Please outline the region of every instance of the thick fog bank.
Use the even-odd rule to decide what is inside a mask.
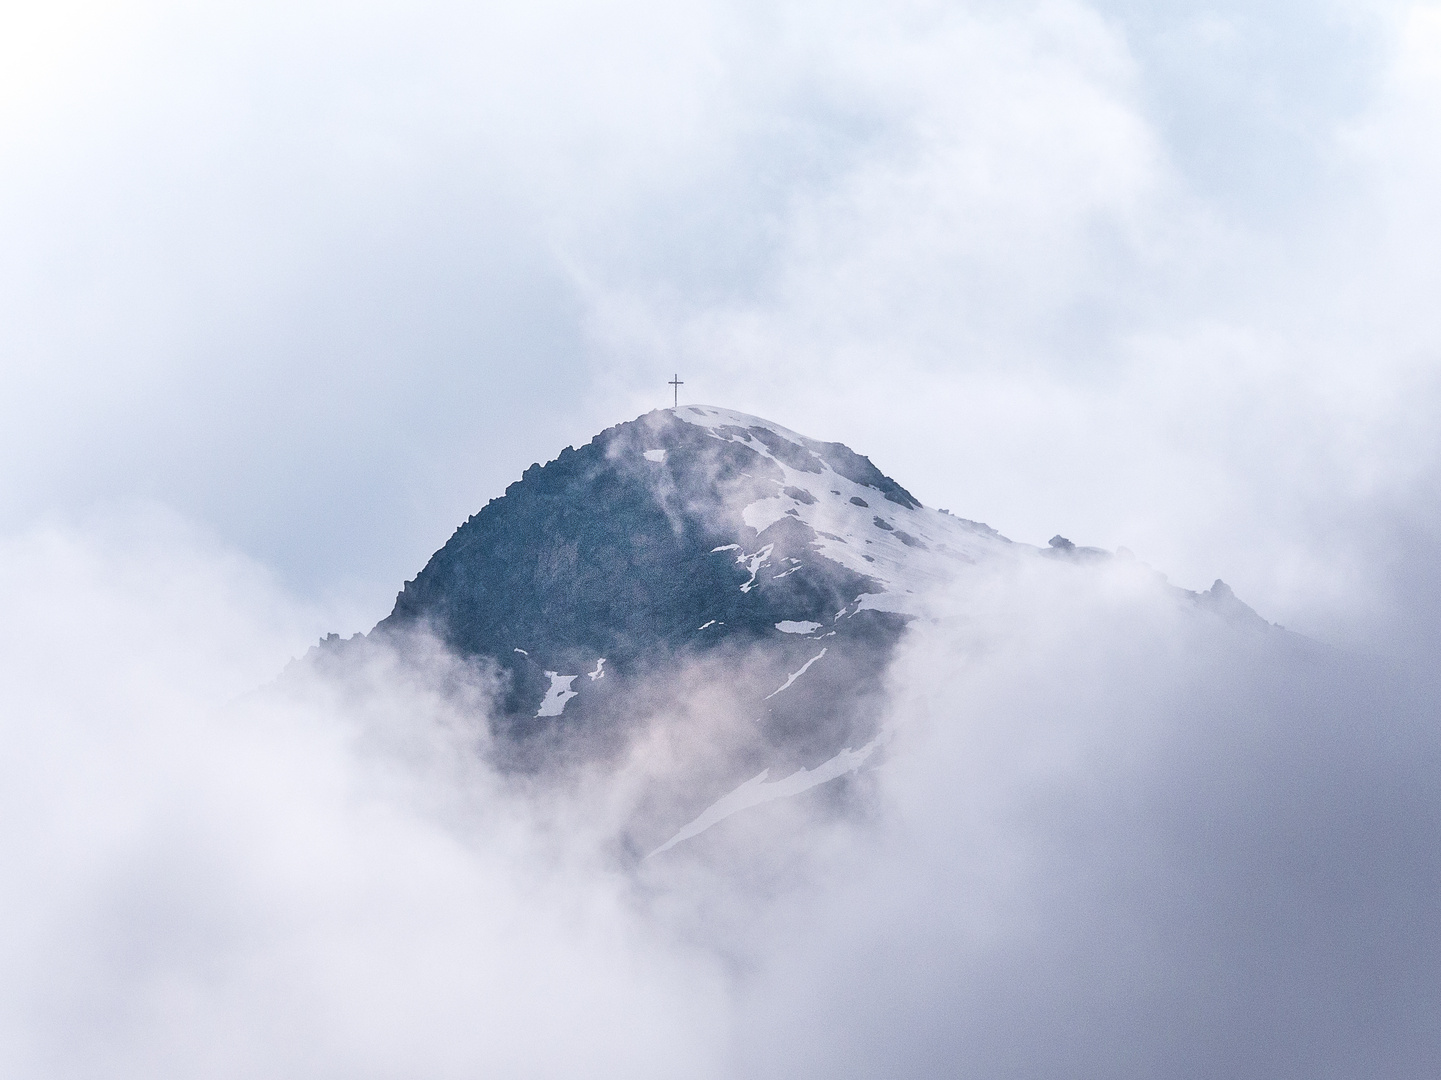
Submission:
[[[1441,915],[1441,764],[1436,677],[1397,665],[1356,659],[1291,637],[1230,625],[1166,597],[1124,565],[1097,572],[1061,567],[975,578],[957,591],[951,617],[916,632],[895,675],[896,741],[881,775],[889,828],[836,879],[772,912],[764,971],[741,995],[748,1076],[1426,1076],[1441,1045],[1441,957],[1435,932]]]
[[[1441,775],[1434,678],[1413,668],[1345,654],[1201,609],[1134,564],[1024,560],[965,573],[908,638],[890,677],[888,741],[879,767],[733,818],[639,865],[617,856],[612,836],[638,783],[657,769],[655,744],[641,741],[629,762],[558,791],[517,784],[485,766],[487,678],[439,651],[376,654],[344,677],[272,679],[315,623],[254,567],[167,523],[94,536],[32,531],[0,545],[4,762],[0,767],[0,1002],[0,1073],[31,1077],[874,1076],[1427,1077],[1438,1049]]]
[[[318,683],[252,692],[279,671],[305,619],[255,571],[182,538],[149,531],[121,554],[57,533],[10,540],[0,554],[6,619],[1,660],[7,752],[0,777],[3,936],[0,940],[0,1074],[31,1077],[252,1077],[649,1076],[702,1075],[721,1047],[724,991],[706,958],[666,945],[626,907],[623,880],[591,865],[581,833],[573,844],[502,793],[479,759],[487,687],[468,681],[444,655],[387,664],[382,655],[347,686]]]

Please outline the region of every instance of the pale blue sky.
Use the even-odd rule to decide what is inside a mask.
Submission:
[[[1441,105],[1436,8],[1401,4],[1165,4],[1079,3],[352,5],[77,4],[8,13],[0,119],[0,508],[3,529],[160,502],[271,566],[299,594],[334,602],[356,626],[372,621],[451,529],[535,461],[667,399],[666,378],[679,369],[686,397],[742,408],[864,452],[924,498],[1033,542],[1060,531],[1087,543],[1126,545],[1191,588],[1222,575],[1272,617],[1325,635],[1397,634],[1430,621],[1389,559],[1407,536],[1422,564],[1435,526],[1436,283],[1435,124]]]

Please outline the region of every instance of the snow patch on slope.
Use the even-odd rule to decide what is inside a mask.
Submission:
[[[755,585],[758,573],[767,563],[774,548],[774,544],[767,544],[755,553],[748,555],[743,552],[735,558],[737,562],[746,566],[750,573],[750,579],[739,587],[741,592],[749,592]]]
[[[553,671],[546,671],[545,674],[549,677],[551,684],[536,714],[536,718],[562,715],[566,702],[577,695],[576,691],[571,690],[571,685],[579,675],[561,675]]]

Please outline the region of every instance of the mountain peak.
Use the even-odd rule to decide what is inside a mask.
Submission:
[[[772,630],[775,623],[833,619],[848,606],[914,614],[904,597],[912,576],[926,574],[930,555],[1005,542],[986,527],[926,509],[911,493],[845,444],[815,440],[758,417],[709,405],[658,410],[605,430],[580,449],[568,448],[546,465],[533,465],[499,497],[465,522],[400,596],[384,627],[425,620],[461,652],[498,656],[534,645],[644,652],[645,638],[673,638],[711,620],[735,632]]]
[[[729,709],[749,723],[739,764],[811,769],[876,738],[882,676],[908,620],[919,612],[929,582],[955,563],[1009,543],[991,529],[925,508],[907,489],[844,444],[813,439],[762,418],[713,406],[690,405],[646,413],[530,469],[460,527],[401,594],[377,632],[385,635],[425,626],[458,653],[494,667],[502,685],[494,722],[500,754],[527,771],[621,752],[652,712],[700,707],[686,697],[687,669],[723,670]]]
[[[670,732],[689,764],[659,778],[651,798],[665,804],[632,839],[638,854],[694,834],[733,810],[849,776],[881,745],[885,675],[909,621],[935,613],[931,605],[961,568],[1011,556],[1079,567],[1109,560],[1109,553],[1056,536],[1044,550],[1013,543],[986,525],[925,507],[908,490],[844,443],[819,441],[762,418],[713,406],[687,405],[648,413],[602,431],[589,442],[532,467],[460,527],[398,596],[393,610],[367,638],[403,640],[413,630],[427,630],[464,660],[493,672],[498,690],[489,716],[494,760],[503,768],[540,775],[620,759],[641,739]],[[1208,594],[1178,594],[1228,615],[1246,608],[1219,582]]]

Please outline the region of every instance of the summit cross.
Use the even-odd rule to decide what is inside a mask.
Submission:
[[[684,383],[678,379],[678,373],[675,373],[671,381],[667,385],[673,386],[674,396],[673,406],[678,408],[678,387]]]

